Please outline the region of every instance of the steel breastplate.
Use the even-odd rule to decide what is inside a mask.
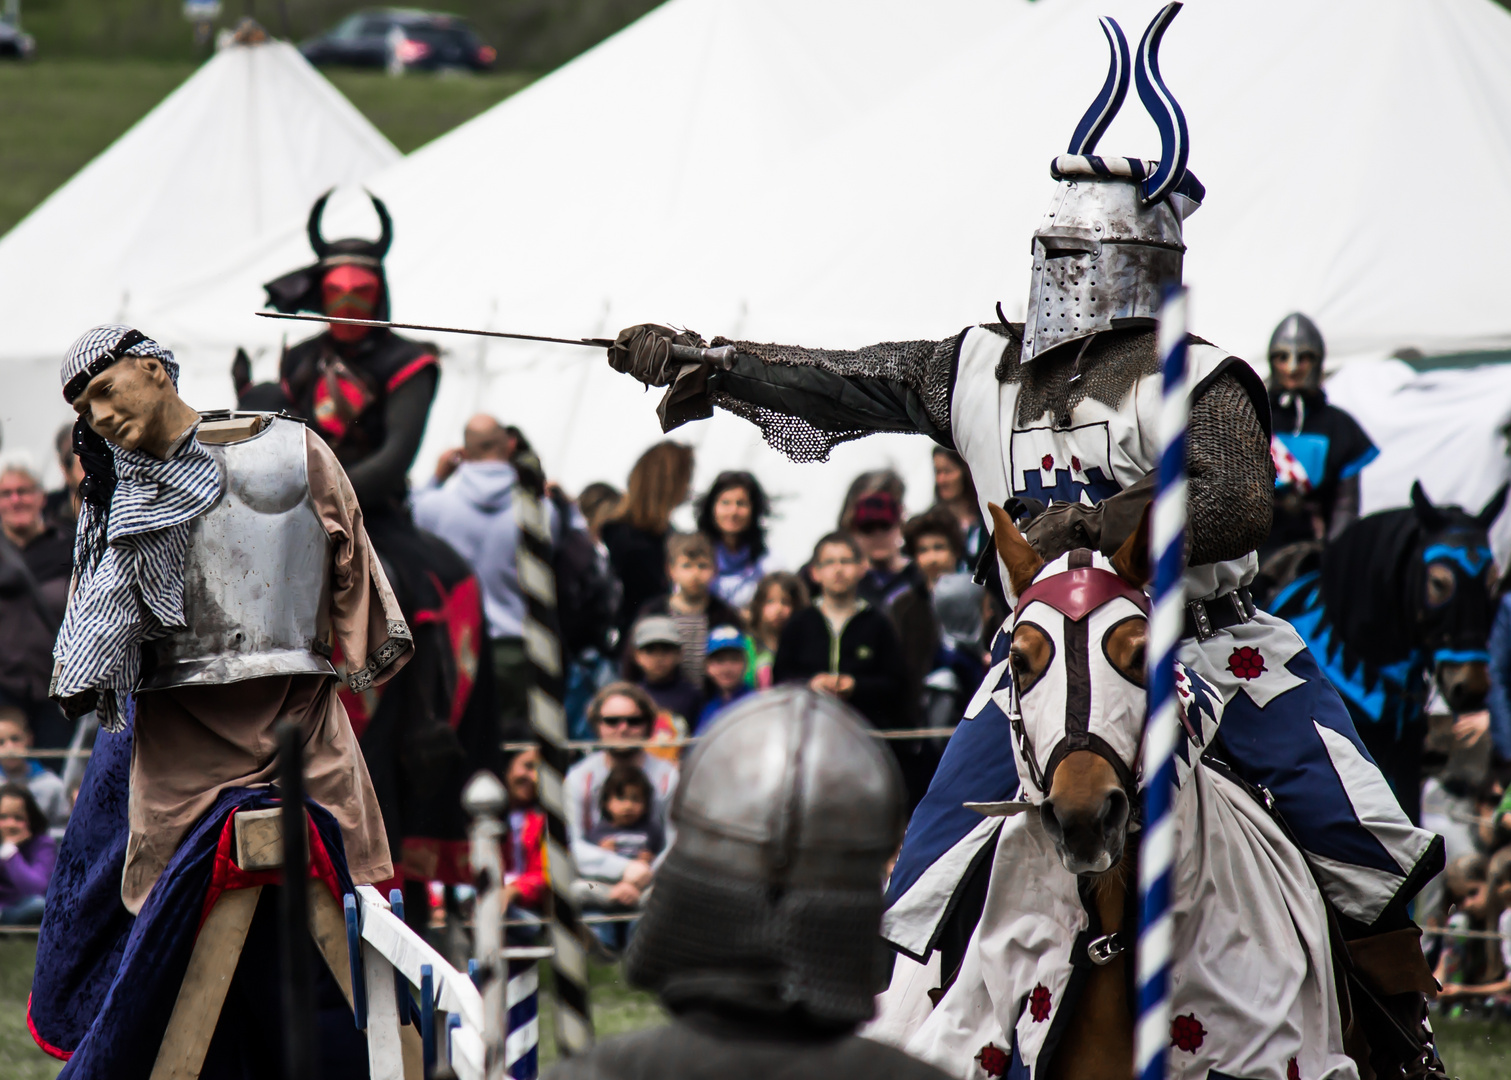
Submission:
[[[335,674],[330,659],[330,542],[309,490],[304,426],[294,420],[265,416],[258,431],[236,441],[214,442],[213,422],[201,426],[201,442],[218,461],[225,477],[222,494],[208,511],[191,521],[184,567],[185,629],[148,645],[142,689],[227,684],[264,676],[290,674]]]

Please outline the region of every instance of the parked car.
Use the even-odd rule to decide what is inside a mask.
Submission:
[[[23,60],[32,58],[35,50],[35,42],[32,36],[21,31],[4,19],[0,17],[0,58],[7,58]]]
[[[471,26],[458,16],[410,9],[370,9],[353,14],[332,29],[300,45],[301,52],[311,64],[430,70],[445,68],[489,69],[496,60],[497,50],[483,43]]]

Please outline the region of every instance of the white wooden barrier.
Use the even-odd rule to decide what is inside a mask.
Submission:
[[[421,1080],[424,1069],[412,1053],[405,1054],[402,1042],[418,1043],[415,1026],[409,1025],[410,1039],[405,1039],[405,1026],[400,1024],[395,989],[395,971],[416,989],[422,985],[422,967],[430,967],[436,1011],[460,1018],[459,1026],[435,1022],[437,1064],[447,1064],[460,1080],[485,1080],[484,1006],[480,993],[466,974],[458,971],[392,912],[390,905],[371,885],[358,885],[357,890],[364,982],[367,992],[367,1035],[371,1080]]]

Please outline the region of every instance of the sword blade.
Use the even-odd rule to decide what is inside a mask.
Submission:
[[[610,339],[594,338],[568,338],[405,323],[398,322],[335,317],[320,315],[257,311],[255,315],[266,318],[310,322],[347,324],[374,328],[405,329],[428,332],[458,334],[516,340],[535,341],[599,348],[607,348],[615,343]]]

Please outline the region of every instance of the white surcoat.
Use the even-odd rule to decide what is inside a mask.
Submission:
[[[1156,468],[1158,453],[1157,425],[1162,395],[1161,375],[1141,375],[1123,400],[1110,406],[1087,395],[1073,407],[1068,428],[1059,429],[1049,411],[1021,428],[1016,423],[1021,382],[998,381],[995,370],[1010,340],[984,326],[969,329],[962,340],[951,407],[951,426],[955,446],[968,465],[978,493],[983,520],[990,522],[987,503],[1002,505],[1013,496],[1060,502],[1098,503],[1139,481]],[[1191,599],[1211,597],[1249,583],[1257,570],[1257,557],[1252,553],[1236,560],[1191,568],[1187,575],[1187,594]],[[1192,343],[1187,350],[1193,387],[1215,374],[1230,354],[1209,344]]]

